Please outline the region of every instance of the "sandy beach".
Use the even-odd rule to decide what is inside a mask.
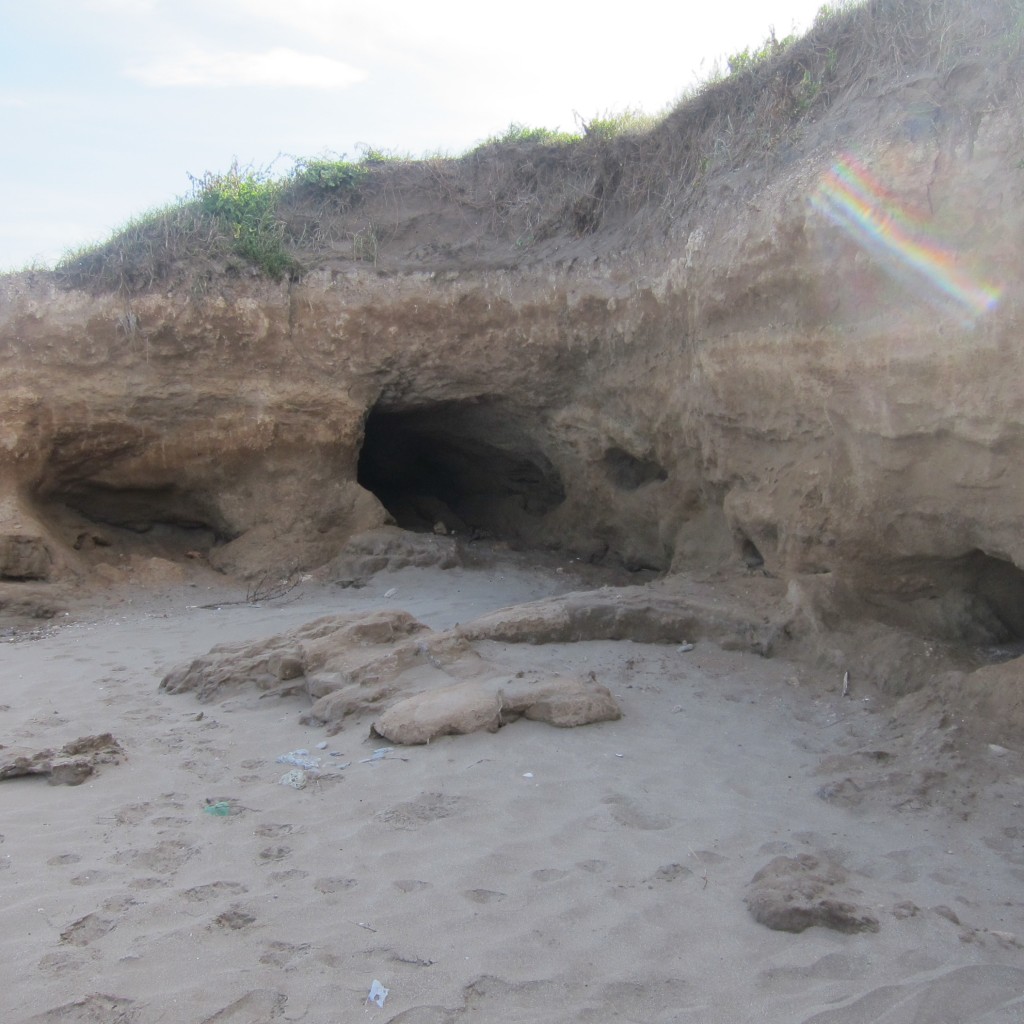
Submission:
[[[372,757],[385,743],[369,736],[368,721],[350,721],[335,735],[299,723],[308,699],[243,694],[205,704],[157,690],[165,671],[222,643],[262,638],[330,613],[400,607],[438,630],[498,608],[567,591],[580,582],[573,575],[511,562],[484,568],[411,569],[379,574],[360,590],[307,582],[283,600],[254,606],[212,574],[175,585],[116,589],[55,627],[2,644],[4,746],[53,749],[81,736],[111,733],[125,753],[78,786],[50,785],[40,776],[4,780],[0,848],[5,1021],[18,1022],[389,1022],[524,1021],[857,1024],[1011,1024],[1024,1015],[1024,860],[1020,827],[1024,764],[1018,752],[957,738],[956,728],[867,692],[842,695],[839,683],[787,662],[699,643],[693,649],[620,641],[495,646],[494,657],[527,668],[592,672],[619,700],[623,718],[568,730],[521,719],[495,732],[449,737]],[[849,934],[819,925],[794,934],[756,922],[744,902],[752,877],[775,858],[805,856],[839,866],[845,892],[878,928]],[[282,784],[278,756],[303,749],[324,764],[301,791]],[[389,991],[381,1006],[367,1000],[374,980]]]

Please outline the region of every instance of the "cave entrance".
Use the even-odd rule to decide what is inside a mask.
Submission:
[[[358,482],[377,496],[399,526],[416,531],[438,530],[461,535],[488,535],[530,543],[541,518],[564,501],[565,493],[559,474],[530,433],[525,416],[496,401],[476,400],[400,410],[375,407],[368,414],[357,473]]]
[[[895,565],[888,592],[884,595],[875,594],[872,601],[883,613],[884,620],[932,638],[940,639],[997,660],[1024,654],[1024,572],[1011,562],[974,550],[961,557],[949,559],[910,559]]]

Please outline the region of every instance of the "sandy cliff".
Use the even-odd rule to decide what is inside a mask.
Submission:
[[[0,280],[0,575],[10,580],[54,579],[85,570],[123,530],[164,535],[171,551],[197,550],[231,572],[316,566],[330,560],[352,534],[386,521],[552,547],[637,569],[704,569],[727,556],[791,581],[790,600],[817,628],[855,611],[947,641],[1001,645],[1024,637],[1024,360],[1021,343],[1024,254],[1020,35],[1007,4],[926,4],[901,0],[832,20],[773,63],[683,104],[652,135],[564,151],[552,146],[481,152],[456,162],[378,167],[357,205],[313,208],[295,196],[290,225],[315,217],[332,228],[317,250],[295,249],[306,271],[277,283],[243,269],[203,278],[172,262],[141,283],[27,272]]]

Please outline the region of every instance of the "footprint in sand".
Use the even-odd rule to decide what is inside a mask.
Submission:
[[[273,872],[268,875],[268,880],[275,883],[286,883],[292,881],[297,881],[308,877],[309,872],[301,869],[291,869],[287,870]]]
[[[612,817],[620,824],[626,827],[645,831],[652,830],[662,830],[670,828],[673,820],[664,815],[648,812],[628,797],[617,794],[613,794],[604,798],[602,802],[609,806]]]
[[[301,958],[308,954],[311,948],[310,943],[294,944],[278,941],[273,941],[266,945],[263,952],[259,958],[260,963],[284,968],[290,966],[293,961]]]
[[[133,825],[138,824],[145,820],[149,815],[153,807],[150,802],[129,804],[114,811],[113,816],[114,822],[119,825]]]
[[[250,926],[256,922],[256,916],[244,908],[238,907],[233,907],[218,915],[213,922],[216,926],[231,930],[239,930]]]
[[[79,874],[73,877],[69,880],[71,885],[80,886],[85,886],[103,882],[111,877],[111,873],[103,870],[91,870]]]
[[[445,818],[454,814],[459,803],[459,798],[439,793],[422,793],[413,801],[398,804],[380,813],[377,817],[390,828],[400,830],[415,830],[433,821]]]
[[[691,869],[679,863],[671,863],[658,868],[648,881],[663,882],[671,882],[683,878],[691,877],[694,873]]]
[[[159,873],[170,874],[175,872],[198,853],[198,848],[178,839],[168,839],[146,849],[131,849],[114,854],[111,859],[114,863],[130,865],[137,868],[142,868]]]
[[[608,862],[600,859],[588,859],[576,863],[576,867],[584,871],[592,874],[596,874],[600,873],[608,867]]]
[[[318,891],[324,894],[332,894],[348,890],[353,888],[358,884],[357,880],[352,878],[332,877],[318,878],[312,885]]]
[[[421,880],[404,879],[394,881],[393,885],[401,891],[405,893],[412,893],[432,888],[432,884]]]
[[[153,818],[151,824],[159,828],[164,829],[172,828],[177,829],[190,824],[190,819],[178,816],[170,816],[165,815]]]
[[[138,901],[131,897],[121,896],[115,896],[106,900],[102,905],[102,909],[106,912],[112,914],[123,914],[132,907],[138,905]]]
[[[80,970],[84,967],[94,963],[95,958],[78,952],[67,950],[47,954],[40,959],[38,966],[40,971],[55,976],[59,976]]]
[[[258,860],[263,863],[270,863],[280,861],[284,859],[291,854],[292,850],[289,846],[269,846],[260,851],[258,855]]]
[[[703,866],[715,865],[725,863],[728,858],[713,851],[707,850],[695,850],[694,854]]]
[[[215,899],[231,896],[237,896],[248,892],[247,887],[241,883],[226,881],[217,881],[190,888],[183,891],[182,895],[187,899],[194,902],[205,902]]]
[[[100,917],[96,914],[89,914],[74,922],[60,934],[60,941],[78,946],[85,946],[113,930],[117,926],[114,920]]]
[[[548,869],[539,869],[531,872],[531,878],[539,882],[548,882],[560,880],[568,875],[568,872],[563,870],[550,868]]]
[[[49,858],[47,864],[51,866],[59,866],[73,864],[80,862],[82,858],[79,854],[73,853],[67,853]]]
[[[239,1024],[251,1024],[256,1021],[270,1021],[279,1019],[283,1013],[287,998],[285,994],[269,990],[253,990],[212,1015],[203,1019],[201,1024],[228,1024],[233,1021]]]
[[[298,833],[303,830],[291,824],[279,823],[266,823],[254,827],[254,834],[263,838],[278,838],[289,835]]]
[[[129,887],[136,890],[148,890],[165,887],[170,883],[165,878],[150,876],[134,879],[128,883]]]
[[[136,1024],[140,1019],[141,1008],[131,999],[114,996],[95,994],[76,1002],[67,1003],[44,1012],[29,1019],[25,1024],[94,1024],[101,1021],[105,1024]]]
[[[507,894],[501,892],[485,889],[472,889],[464,892],[464,894],[470,901],[480,904],[488,904],[494,902],[499,902],[505,899]]]

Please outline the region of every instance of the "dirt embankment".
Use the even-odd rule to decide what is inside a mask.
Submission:
[[[928,644],[963,653],[1024,638],[1024,400],[1019,279],[1024,275],[1020,34],[1008,5],[893,1],[834,18],[774,61],[705,91],[648,135],[585,145],[484,151],[458,161],[376,167],[357,202],[296,193],[282,212],[304,274],[277,284],[248,271],[201,271],[169,252],[115,278],[24,273],[0,281],[0,362],[6,401],[0,417],[0,575],[11,581],[62,580],[100,565],[109,577],[125,576],[128,555],[198,556],[231,573],[308,568],[330,561],[353,535],[391,519],[407,527],[551,548],[635,570],[705,572],[731,559],[782,580],[791,637],[840,635],[852,619],[907,631],[919,638],[888,667],[864,661],[863,670],[896,690],[920,684]]]

